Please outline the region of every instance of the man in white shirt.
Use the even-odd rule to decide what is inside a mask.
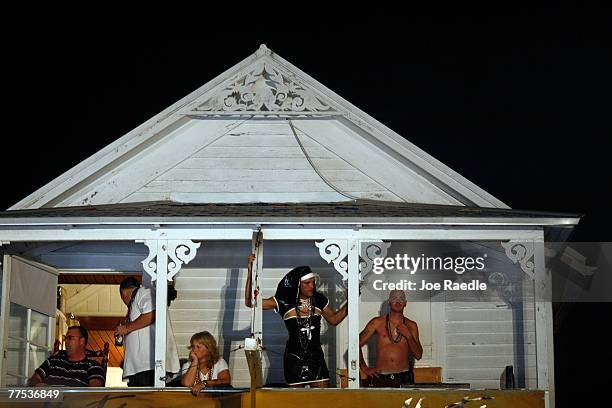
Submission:
[[[128,312],[125,324],[117,327],[114,334],[124,335],[125,355],[123,369],[123,378],[128,380],[128,387],[142,387],[154,385],[155,338],[155,298],[154,291],[150,288],[141,287],[135,278],[130,277],[123,280],[120,285],[120,293],[122,300],[128,307]],[[170,347],[167,357],[167,371],[172,372],[178,371],[178,355],[175,348]],[[170,325],[168,325],[168,334],[171,340],[170,345],[175,344]]]

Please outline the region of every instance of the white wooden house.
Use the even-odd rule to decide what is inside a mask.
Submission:
[[[154,281],[175,280],[178,297],[168,310],[182,358],[192,333],[207,329],[217,336],[224,357],[228,360],[236,386],[248,386],[249,377],[244,354],[233,352],[253,331],[266,347],[264,376],[267,383],[282,382],[282,351],[286,335],[279,316],[248,310],[243,304],[246,256],[251,252],[254,234],[261,230],[263,242],[257,264],[263,296],[271,296],[280,277],[295,265],[309,264],[322,275],[323,289],[337,306],[343,298],[339,283],[344,280],[348,285],[349,315],[338,328],[327,328],[323,337],[330,370],[347,367],[350,378],[358,378],[358,333],[380,306],[359,301],[360,242],[379,242],[382,254],[406,241],[496,242],[500,257],[519,266],[531,278],[519,314],[501,300],[475,303],[455,302],[416,302],[409,305],[406,313],[418,321],[425,353],[418,365],[442,367],[443,382],[469,382],[473,388],[499,388],[499,376],[506,365],[520,366],[524,388],[548,391],[551,402],[554,389],[551,303],[532,296],[534,288],[545,291],[549,284],[544,261],[543,243],[548,234],[562,235],[579,222],[576,215],[514,210],[423,151],[262,45],[258,51],[0,214],[0,242],[4,251],[2,278],[2,348],[6,353],[0,361],[1,385],[19,382],[33,373],[36,352],[41,356],[51,347],[55,290],[58,274],[103,274],[140,273]],[[164,319],[165,308],[158,308],[156,387],[163,387]],[[158,285],[157,304],[166,304],[166,285]],[[45,278],[49,287],[36,289],[22,285]],[[349,388],[359,388],[358,381],[349,381]]]

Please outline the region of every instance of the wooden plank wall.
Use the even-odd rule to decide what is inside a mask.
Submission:
[[[295,201],[335,201],[347,199],[327,185],[313,169],[296,141],[291,129],[285,121],[254,121],[247,122],[194,154],[148,183],[123,201],[149,201],[180,197],[180,201],[207,202],[233,202],[256,201],[278,202]],[[326,148],[303,135],[299,138],[315,166],[339,190],[361,198],[397,201],[398,197]]]
[[[243,268],[224,269],[220,268],[189,268],[182,271],[176,281],[178,296],[169,310],[174,330],[180,357],[187,358],[189,341],[193,333],[204,330],[211,332],[217,339],[221,354],[229,363],[234,386],[245,387],[249,386],[249,377],[244,350],[232,351],[243,344],[244,338],[249,336],[250,332],[251,311],[244,304],[244,284],[247,271]],[[264,383],[284,383],[282,357],[287,336],[283,321],[277,314],[271,311],[265,311],[263,319],[264,344],[266,348],[264,365]],[[278,282],[288,270],[283,268],[269,268],[265,270],[266,276],[263,280],[262,293],[267,297],[273,295]],[[322,334],[325,355],[330,366],[335,366],[335,341],[328,325],[324,322]],[[324,293],[328,291],[325,284],[320,290]]]
[[[209,330],[217,339],[222,356],[229,362],[234,386],[249,387],[249,377],[244,350],[232,351],[243,344],[244,338],[250,335],[251,310],[244,306],[244,287],[246,276],[246,257],[250,249],[250,242],[236,243],[210,243],[203,247],[195,261],[180,271],[176,278],[178,296],[169,309],[180,358],[188,358],[189,339],[196,331]],[[327,295],[334,291],[330,282],[339,280],[341,276],[321,259],[313,242],[294,243],[268,242],[264,248],[264,274],[261,287],[263,297],[273,296],[281,277],[292,268],[299,265],[310,265],[322,278],[321,292]],[[287,335],[282,318],[272,311],[265,311],[263,315],[263,341],[266,348],[264,366],[264,383],[284,383],[282,359]],[[323,323],[322,339],[330,373],[335,372],[336,360],[336,329]],[[343,294],[339,293],[337,299],[331,300],[338,305]]]
[[[533,295],[533,285],[526,281],[524,285],[525,302],[514,309],[501,298],[496,301],[484,302],[446,302],[446,366],[443,370],[444,381],[469,382],[473,388],[499,388],[501,376],[506,365],[513,365],[517,387],[533,389],[537,388],[535,322]]]

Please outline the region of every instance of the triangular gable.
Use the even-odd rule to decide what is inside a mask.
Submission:
[[[340,201],[358,198],[392,201],[508,208],[503,203],[430,156],[263,46],[257,52],[10,208],[17,209],[142,201],[170,200],[188,202],[237,202]]]
[[[287,121],[262,122],[258,121],[247,121],[166,171],[123,200],[125,202],[135,202],[168,200],[178,202],[224,202],[228,203],[249,202],[331,202],[357,198],[390,201],[404,201],[385,186],[377,182],[324,146],[307,137],[294,135]]]

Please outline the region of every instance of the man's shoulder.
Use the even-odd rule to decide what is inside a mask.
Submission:
[[[136,296],[139,299],[141,299],[145,297],[153,298],[154,294],[153,288],[147,287],[139,287]]]
[[[69,363],[66,352],[64,350],[60,350],[60,351],[53,355],[49,356],[46,360],[47,361],[49,365],[53,366],[53,365]]]
[[[154,311],[155,307],[154,303],[155,295],[153,288],[142,287],[139,288],[135,298],[135,302],[139,308],[143,308],[147,309],[149,308],[148,304]]]
[[[383,316],[378,316],[374,317],[370,320],[369,324],[376,325],[378,325],[384,322],[386,318],[386,315],[381,315]]]
[[[414,327],[418,327],[417,323],[415,322],[417,321],[412,320],[407,317],[405,317],[406,321],[406,325]]]

